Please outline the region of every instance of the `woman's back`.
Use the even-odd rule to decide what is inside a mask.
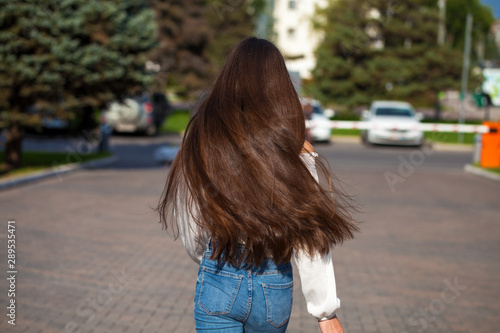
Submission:
[[[203,299],[203,280],[209,270],[216,263],[243,270],[248,267],[257,268],[270,257],[275,265],[289,265],[293,253],[297,254],[299,267],[303,262],[309,271],[331,266],[332,277],[319,276],[323,283],[334,279],[330,252],[333,245],[352,237],[356,228],[344,204],[350,199],[332,187],[331,178],[322,164],[309,152],[313,147],[304,145],[305,121],[301,105],[289,76],[282,55],[271,42],[255,38],[247,38],[234,49],[218,76],[210,92],[189,124],[182,145],[170,171],[159,210],[165,229],[170,222],[177,227],[186,247],[194,259],[202,261],[196,296]],[[318,181],[317,166],[326,178],[327,188],[322,187]],[[316,292],[315,277],[309,276],[305,284],[312,283],[307,289]],[[319,319],[329,313],[313,310]],[[200,305],[199,311],[211,313]],[[334,203],[333,193],[340,193]],[[217,290],[212,280],[208,285]],[[263,281],[262,294],[267,293]],[[301,276],[309,273],[302,269]],[[225,288],[220,284],[219,293]],[[232,276],[227,270],[225,277]],[[336,293],[333,302],[337,305]]]
[[[232,53],[218,76],[212,89],[189,124],[178,157],[173,163],[160,211],[164,217],[168,208],[176,206],[177,190],[181,182],[186,182],[192,199],[199,208],[198,225],[219,241],[213,255],[218,259],[224,251],[229,262],[236,260],[232,255],[238,239],[246,244],[246,263],[258,264],[263,258],[265,251],[270,251],[277,262],[289,261],[294,248],[326,254],[332,245],[352,236],[352,231],[356,229],[344,207],[339,204],[335,206],[331,191],[322,189],[312,176],[299,155],[302,150],[305,136],[305,122],[301,105],[288,73],[282,56],[273,44],[265,40],[250,38],[241,42]]]

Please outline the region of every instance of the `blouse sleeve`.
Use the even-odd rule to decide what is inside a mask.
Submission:
[[[203,255],[209,240],[208,234],[202,230],[194,220],[194,219],[190,212],[186,210],[185,200],[187,200],[187,196],[185,192],[183,193],[179,193],[178,201],[178,205],[174,213],[174,217],[177,223],[179,234],[186,250],[192,260],[199,264],[200,264]],[[196,214],[197,210],[193,208],[193,213]]]
[[[301,281],[302,289],[303,294],[306,300],[308,312],[320,321],[332,318],[340,307],[340,299],[337,297],[335,276],[331,251],[326,255],[316,255],[312,257],[302,251],[296,251],[294,257]],[[318,181],[318,175],[315,166],[315,161],[316,153],[302,153],[301,157],[314,178]]]
[[[336,285],[332,257],[331,252],[327,255],[322,256],[318,255],[311,257],[306,253],[300,252],[295,253],[295,261],[301,281],[302,288],[302,292],[306,300],[307,308],[308,312],[320,321],[328,319],[334,316],[336,311],[340,308],[340,300],[337,296],[336,289]]]

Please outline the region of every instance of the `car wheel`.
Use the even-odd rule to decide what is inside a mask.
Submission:
[[[371,144],[368,139],[368,135],[365,133],[361,135],[361,140],[363,145],[368,146],[372,145]]]

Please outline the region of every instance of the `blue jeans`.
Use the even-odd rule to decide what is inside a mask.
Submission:
[[[211,254],[211,246],[209,245],[201,261],[196,287],[194,314],[197,332],[270,332],[277,333],[286,331],[291,313],[293,292],[293,274],[292,267],[290,262],[283,264],[276,265],[271,258],[266,258],[258,268],[246,268],[235,267],[223,262],[219,263],[209,258]]]

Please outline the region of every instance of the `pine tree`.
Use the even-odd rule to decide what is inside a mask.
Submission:
[[[263,8],[265,0],[148,0],[154,9],[159,30],[160,46],[154,53],[154,60],[160,64],[161,71],[156,78],[158,85],[174,84],[180,89],[179,93],[185,97],[195,97],[211,81],[233,47],[244,38],[253,35],[256,17]]]
[[[400,99],[410,101],[417,105],[433,105],[438,91],[459,87],[462,65],[461,52],[445,46],[437,47],[437,36],[438,12],[434,1],[422,0],[403,1],[367,0],[339,0],[330,3],[326,8],[319,10],[316,25],[324,34],[324,40],[316,50],[317,62],[313,74],[312,90],[322,101],[350,106],[368,105],[373,99]]]
[[[21,162],[21,150],[24,126],[29,123],[39,121],[39,117],[26,112],[33,103],[41,103],[56,109],[63,114],[79,112],[85,108],[100,108],[109,102],[135,90],[143,90],[153,79],[145,72],[144,65],[147,53],[156,45],[156,27],[153,20],[153,14],[144,0],[22,0],[16,1],[0,0],[0,104],[0,108],[6,116],[4,120],[8,130],[5,152],[4,168],[8,170],[19,166]]]

